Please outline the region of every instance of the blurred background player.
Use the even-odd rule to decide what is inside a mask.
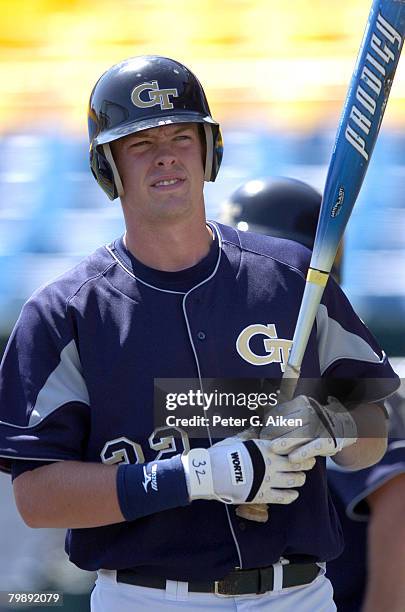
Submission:
[[[403,520],[405,504],[405,385],[385,402],[390,416],[389,442],[386,454],[376,465],[356,472],[347,472],[328,461],[328,484],[343,528],[345,548],[341,556],[327,565],[327,573],[334,587],[334,598],[339,612],[379,612],[384,609],[394,612],[403,612],[405,608],[405,585],[403,579],[405,572],[405,524]],[[302,181],[283,177],[249,181],[238,188],[224,204],[221,213],[221,219],[243,231],[259,232],[299,242],[312,250],[322,197],[318,191]],[[343,249],[341,244],[331,272],[339,283],[342,279]]]

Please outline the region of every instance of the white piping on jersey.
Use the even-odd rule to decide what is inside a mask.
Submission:
[[[82,375],[82,368],[75,341],[73,338],[60,353],[60,362],[56,368],[51,372],[44,385],[39,392],[27,426],[18,425],[0,420],[0,424],[23,430],[32,428],[56,410],[67,403],[74,402],[79,402],[90,406],[89,396],[86,384]]]
[[[405,448],[405,440],[397,440],[394,442],[392,442],[388,444],[387,452],[397,450],[395,449],[401,448]]]
[[[0,458],[3,458],[12,461],[16,460],[37,461],[42,463],[43,462],[57,462],[66,461],[66,458],[60,459],[61,458],[40,457],[42,458],[35,457],[23,456],[19,454],[18,453],[18,457],[13,455],[5,455],[0,453]],[[4,466],[0,466],[0,472],[4,470]]]
[[[344,329],[339,323],[329,316],[326,305],[320,304],[316,317],[318,347],[321,375],[328,369],[333,362],[342,359],[349,359],[353,360],[379,364],[383,363],[385,359],[385,354],[383,351],[381,359],[364,339],[357,335]]]
[[[112,250],[109,245],[105,245],[105,247],[115,261],[119,264],[122,269],[134,279],[146,286],[155,290],[167,293],[181,295],[185,295],[189,292],[163,289],[146,282],[135,275],[121,260]],[[190,291],[199,286],[211,278],[216,272],[218,268],[221,256],[222,238],[218,229],[216,225],[212,223],[208,224],[215,228],[216,237],[218,240],[219,252],[215,268],[211,275],[205,279],[200,283],[188,291]]]
[[[207,278],[201,281],[190,289],[185,293],[182,302],[182,307],[186,325],[190,343],[191,345],[195,360],[201,389],[203,392],[202,384],[202,380],[200,367],[197,354],[194,343],[187,315],[186,308],[186,301],[189,295],[195,290],[213,278],[216,274],[220,263],[222,250],[221,249],[222,242],[220,233],[217,227],[213,224],[217,238],[219,242],[219,245],[217,261],[213,271]],[[212,446],[212,440],[210,431],[208,425],[207,427],[209,441]]]
[[[126,267],[124,263],[118,258],[108,245],[105,245],[105,247],[110,254],[124,271],[128,274],[134,279],[146,286],[155,290],[173,294],[183,295],[186,293],[183,291],[178,291],[162,289],[162,288],[154,286],[144,281],[135,275],[133,273],[130,269]]]
[[[111,249],[107,244],[106,248],[115,261],[119,264],[122,269],[134,279],[146,286],[155,290],[167,293],[184,295],[182,305],[187,331],[194,356],[201,390],[203,391],[201,372],[197,354],[193,340],[185,306],[187,298],[192,292],[213,278],[216,274],[220,263],[222,250],[222,237],[218,227],[211,221],[208,225],[213,229],[218,240],[218,257],[214,269],[211,274],[186,292],[175,291],[160,288],[146,282],[134,275]],[[227,515],[229,525],[238,555],[239,563],[239,567],[242,568],[242,558],[240,549],[232,523],[228,506],[224,504]],[[211,433],[207,425],[208,438],[211,446],[212,442]]]
[[[365,513],[356,512],[356,506],[362,501],[366,501],[366,499],[369,495],[394,478],[399,475],[405,473],[405,462],[398,462],[385,467],[390,470],[385,477],[378,479],[378,481],[364,488],[361,493],[354,497],[347,506],[346,511],[347,516],[354,521],[359,522],[365,522],[369,520],[369,515]]]
[[[198,374],[200,388],[205,398],[203,386],[200,366],[197,353],[193,339],[186,309],[186,300],[192,292],[210,280],[216,273],[218,269],[221,257],[221,235],[216,225],[212,223],[211,225],[214,229],[219,241],[219,255],[214,269],[210,276],[205,279],[190,289],[184,296],[182,303],[183,310],[187,331],[194,356]],[[241,553],[239,545],[231,519],[228,506],[224,504],[225,509],[227,516],[228,522],[237,552],[239,561],[239,567],[242,568],[243,566]],[[208,424],[206,427],[209,441],[212,447],[212,437]]]

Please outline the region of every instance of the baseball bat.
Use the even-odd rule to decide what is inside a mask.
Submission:
[[[379,131],[404,41],[405,29],[405,0],[374,0],[371,9],[340,120],[328,170],[311,259],[288,362],[281,385],[282,399],[293,397],[299,376],[302,362],[316,315],[333,263],[339,244],[352,211],[365,176]],[[267,520],[264,514],[268,510],[262,505],[244,505],[238,507],[238,515],[263,522]]]

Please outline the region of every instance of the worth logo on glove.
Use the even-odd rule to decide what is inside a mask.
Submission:
[[[252,324],[242,330],[237,339],[236,343],[236,347],[239,354],[244,360],[254,365],[260,366],[278,362],[283,373],[288,361],[289,354],[292,344],[292,340],[283,339],[279,339],[277,333],[275,324]],[[250,342],[255,335],[260,335],[265,336],[263,343],[263,347],[266,354],[262,355],[255,353],[250,346]]]
[[[228,459],[231,469],[232,481],[234,485],[244,485],[246,481],[244,473],[244,468],[243,464],[242,459],[238,451],[233,451],[235,452],[228,453]]]
[[[160,106],[161,110],[169,110],[174,108],[173,104],[170,100],[170,96],[175,97],[179,96],[177,88],[159,89],[158,81],[152,81],[150,82],[143,83],[134,88],[131,94],[131,100],[134,105],[139,108],[149,108],[158,105]],[[141,94],[147,92],[141,99]]]

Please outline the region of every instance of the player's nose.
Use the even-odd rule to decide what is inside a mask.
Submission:
[[[155,160],[155,165],[161,167],[169,167],[175,164],[177,160],[177,158],[172,148],[169,144],[165,143],[160,145],[156,153]]]

